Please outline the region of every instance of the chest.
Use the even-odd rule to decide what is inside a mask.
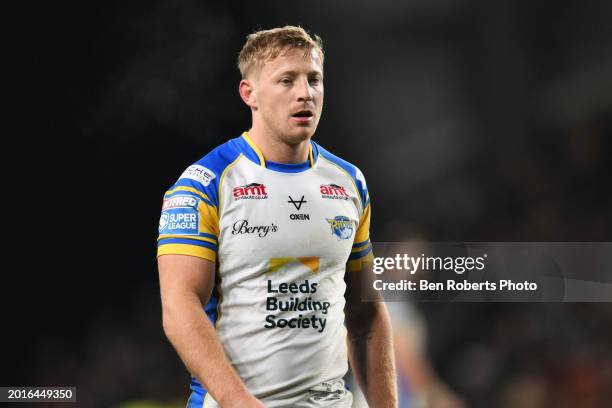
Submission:
[[[290,257],[317,257],[336,262],[345,262],[349,255],[360,218],[360,204],[357,192],[349,177],[331,168],[316,168],[300,173],[280,173],[249,165],[237,166],[224,178],[220,193],[220,220],[219,255],[243,254],[258,259]]]

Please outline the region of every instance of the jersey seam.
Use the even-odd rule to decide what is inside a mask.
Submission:
[[[319,156],[323,158],[328,162],[336,167],[347,175],[355,188],[360,205],[361,210],[362,214],[365,210],[361,196],[359,188],[358,188],[356,183],[352,176],[343,168],[337,164],[327,158],[320,153]]]
[[[219,200],[217,212],[218,214],[219,222],[219,224],[221,220],[222,204],[223,204],[222,189],[224,179],[228,171],[244,156],[242,152],[241,152],[236,159],[227,166],[223,171],[219,180],[218,195],[218,200]]]

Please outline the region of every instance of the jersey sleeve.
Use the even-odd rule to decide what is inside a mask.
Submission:
[[[347,264],[347,271],[352,272],[361,270],[364,263],[372,262],[373,257],[372,246],[370,240],[371,206],[369,194],[365,180],[359,169],[356,169],[354,181],[360,197],[360,202],[362,207],[362,211],[358,227],[355,236],[351,252]]]
[[[195,256],[215,262],[218,247],[219,227],[217,187],[218,178],[214,171],[201,164],[194,164],[186,169],[175,184],[164,195],[159,227],[157,256],[169,254],[174,254]]]

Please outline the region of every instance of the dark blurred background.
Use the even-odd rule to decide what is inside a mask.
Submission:
[[[155,255],[155,242],[162,194],[186,167],[219,144],[249,128],[251,115],[237,94],[239,75],[234,62],[247,34],[257,29],[296,23],[324,38],[326,104],[316,141],[359,166],[366,174],[373,203],[373,241],[611,241],[612,1],[458,0],[261,2],[159,1],[134,2],[23,2],[3,8],[4,132],[5,200],[18,200],[18,216],[5,212],[11,245],[3,258],[1,385],[75,385],[82,406],[113,406],[129,400],[185,401],[189,377],[162,333]],[[428,324],[428,355],[443,379],[473,407],[605,407],[612,401],[612,304],[418,304]]]

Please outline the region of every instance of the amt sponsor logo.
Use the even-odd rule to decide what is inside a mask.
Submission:
[[[232,235],[247,234],[255,234],[261,238],[266,237],[270,233],[277,232],[279,227],[273,223],[267,225],[251,226],[247,220],[243,219],[235,222],[232,227]]]
[[[340,199],[345,200],[349,199],[349,195],[344,187],[334,184],[330,184],[328,185],[320,185],[320,191],[322,198],[331,199]]]
[[[268,197],[265,185],[257,183],[250,183],[250,184],[242,186],[235,187],[233,190],[233,196],[236,200],[245,199],[267,199]]]

